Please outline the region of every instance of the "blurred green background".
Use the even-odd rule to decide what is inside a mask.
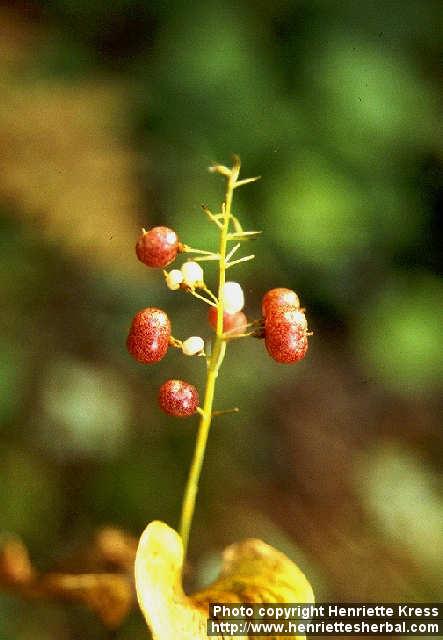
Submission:
[[[318,600],[356,601],[441,600],[443,502],[441,480],[442,450],[441,413],[443,285],[441,279],[442,199],[441,77],[443,12],[440,0],[351,2],[318,0],[151,2],[140,0],[30,0],[0,4],[0,298],[0,529],[20,534],[40,568],[47,568],[86,541],[101,524],[116,524],[137,536],[148,521],[159,518],[176,527],[196,429],[196,420],[176,421],[161,414],[155,401],[158,386],[169,377],[183,377],[203,388],[203,362],[172,353],[157,367],[138,366],[127,354],[124,343],[131,318],[143,306],[166,308],[177,336],[210,335],[205,308],[190,297],[166,290],[161,275],[136,262],[133,246],[140,227],[168,223],[190,245],[213,249],[217,237],[199,209],[203,201],[215,209],[224,194],[222,181],[205,170],[214,161],[229,163],[232,152],[241,154],[245,176],[260,174],[263,180],[237,191],[236,211],[247,227],[265,232],[253,246],[258,260],[239,266],[235,276],[245,287],[248,316],[258,318],[261,295],[272,286],[289,286],[299,292],[314,333],[307,359],[294,368],[274,364],[259,341],[240,341],[230,347],[218,385],[216,407],[241,406],[241,414],[217,419],[210,439],[190,548],[194,585],[211,579],[222,547],[248,536],[260,537],[291,555],[309,575]],[[107,638],[97,620],[83,609],[23,602],[0,594],[0,639]],[[147,637],[141,618],[136,611],[113,637],[127,640]]]

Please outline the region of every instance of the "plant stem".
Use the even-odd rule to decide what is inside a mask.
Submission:
[[[217,376],[225,355],[226,343],[223,333],[224,293],[224,288],[226,276],[226,257],[233,193],[241,165],[236,157],[232,169],[226,177],[227,182],[223,214],[223,221],[220,231],[218,296],[217,311],[217,326],[211,355],[208,365],[204,402],[197,435],[195,448],[183,499],[179,531],[182,539],[185,558],[188,545],[191,526],[194,513],[197,493],[212,417],[212,410]]]

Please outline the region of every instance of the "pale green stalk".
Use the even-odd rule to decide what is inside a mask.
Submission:
[[[199,481],[203,464],[207,441],[212,419],[216,379],[225,354],[226,344],[223,334],[224,294],[224,288],[226,277],[226,257],[233,193],[240,169],[240,162],[235,158],[234,166],[229,172],[224,174],[227,182],[223,212],[222,223],[220,230],[219,259],[219,272],[216,334],[213,342],[211,355],[208,365],[206,385],[204,399],[193,458],[183,498],[180,525],[179,529],[183,544],[185,557],[188,545],[191,526],[194,513]]]

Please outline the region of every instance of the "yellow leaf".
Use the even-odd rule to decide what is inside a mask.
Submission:
[[[207,588],[190,596],[184,593],[182,585],[183,553],[182,541],[178,533],[162,522],[154,521],[147,526],[140,539],[135,562],[135,575],[137,594],[140,607],[152,632],[154,640],[207,640],[208,605],[212,602],[231,603],[250,603],[269,602],[292,603],[314,603],[314,596],[311,586],[302,572],[287,556],[258,539],[248,539],[230,546],[223,552],[223,564],[219,578]],[[287,636],[300,640],[305,636]]]

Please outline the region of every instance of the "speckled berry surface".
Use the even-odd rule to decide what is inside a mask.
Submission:
[[[265,337],[265,344],[269,354],[276,362],[287,364],[295,363],[304,358],[308,349],[308,339],[305,331],[298,328],[287,326],[280,326],[282,327],[266,332]]]
[[[160,387],[158,399],[160,408],[168,414],[177,417],[186,417],[194,414],[199,404],[199,395],[196,387],[189,383],[182,380],[173,379],[167,381]]]
[[[180,245],[176,232],[169,228],[164,226],[159,226],[153,228],[146,232],[143,232],[139,238],[136,245],[136,253],[139,260],[149,267],[160,268],[164,268],[174,261],[179,250]]]
[[[297,294],[292,290],[285,288],[275,288],[270,290],[263,296],[262,303],[262,313],[265,318],[274,309],[284,306],[291,306],[297,309],[300,307],[300,302]]]
[[[163,310],[153,307],[142,309],[137,313],[133,319],[127,339],[127,348],[129,352],[137,361],[145,364],[149,364],[158,362],[165,356],[168,349],[171,332],[171,326],[167,315]]]
[[[307,320],[304,311],[301,310],[289,305],[283,305],[275,308],[270,311],[265,318],[265,328],[277,325],[285,324],[290,325],[297,325],[306,329],[307,329]]]
[[[244,332],[248,321],[246,315],[241,311],[231,314],[224,311],[223,318],[223,331],[227,333],[229,332],[233,335]],[[208,313],[208,322],[215,330],[217,326],[217,319],[218,315],[216,307],[210,307]]]
[[[286,306],[275,310],[266,317],[265,324],[265,345],[270,356],[277,362],[287,364],[295,363],[304,358],[308,349],[307,323],[304,313],[292,307]]]

